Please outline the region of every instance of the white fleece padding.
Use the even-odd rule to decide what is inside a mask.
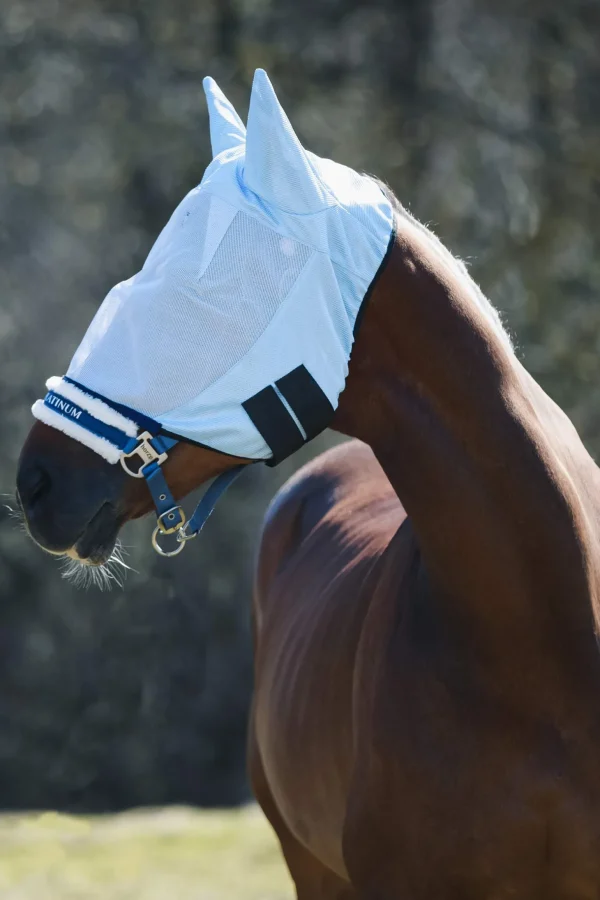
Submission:
[[[35,418],[73,438],[97,453],[110,463],[115,464],[119,461],[121,454],[120,449],[105,439],[95,435],[72,420],[63,416],[45,405],[43,400],[39,399],[32,405],[32,412]]]
[[[140,429],[137,423],[118,412],[99,399],[85,392],[59,376],[52,376],[46,382],[47,389],[57,393],[84,409],[96,418],[108,425],[119,429],[131,437],[135,437]]]
[[[335,408],[345,383],[358,312],[390,244],[394,215],[391,205],[375,180],[303,149],[264,72],[257,69],[252,88],[247,129],[212,79],[205,79],[214,157],[200,184],[185,197],[158,238],[140,272],[112,288],[102,304],[68,367],[67,376],[112,401],[154,418],[169,432],[241,458],[268,459],[273,455],[241,403],[303,364]],[[58,391],[110,425],[107,412],[96,413],[96,399],[83,401],[61,382]]]

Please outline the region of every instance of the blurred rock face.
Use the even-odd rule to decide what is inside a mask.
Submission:
[[[179,200],[200,179],[209,158],[208,128],[200,81],[211,73],[244,115],[254,66],[267,68],[304,143],[319,153],[384,178],[409,207],[467,262],[486,293],[500,306],[529,369],[572,417],[592,450],[600,450],[598,254],[600,135],[595,106],[600,84],[596,55],[600,32],[599,4],[585,0],[554,9],[514,0],[402,0],[371,3],[251,0],[77,3],[6,0],[0,10],[0,405],[0,491],[11,491],[17,454],[30,422],[29,407],[49,374],[61,374],[107,289],[140,267],[154,239]],[[277,486],[301,460],[295,459],[280,470],[248,473],[215,514],[201,541],[173,564],[153,558],[146,527],[138,525],[125,536],[134,569],[124,593],[79,593],[61,579],[56,565],[23,537],[6,514],[0,521],[0,806],[111,809],[149,802],[235,803],[247,797],[243,745],[251,666],[248,627],[251,561],[263,508]]]

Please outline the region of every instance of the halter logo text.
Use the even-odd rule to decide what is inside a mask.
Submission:
[[[55,408],[63,414],[71,417],[75,419],[79,419],[83,410],[68,401],[64,400],[55,394],[49,394],[46,399],[46,404]]]

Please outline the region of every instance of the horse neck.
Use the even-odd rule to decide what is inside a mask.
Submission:
[[[513,664],[519,645],[527,658],[536,650],[532,642],[558,640],[579,655],[596,661],[594,607],[598,581],[597,563],[599,482],[598,472],[568,419],[519,364],[498,319],[461,266],[420,226],[404,215],[398,218],[396,243],[367,308],[352,355],[346,390],[342,394],[334,428],[369,443],[410,517],[431,583],[436,586],[436,609],[448,620],[466,622],[470,634],[506,659],[509,641]]]

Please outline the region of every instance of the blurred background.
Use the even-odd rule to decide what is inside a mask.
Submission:
[[[600,232],[600,1],[580,0],[555,5],[539,0],[217,0],[2,0],[0,18],[0,492],[12,493],[18,451],[31,424],[30,407],[50,374],[62,374],[93,313],[111,286],[136,271],[177,203],[200,179],[209,159],[209,134],[201,78],[211,73],[245,118],[254,67],[266,67],[300,137],[311,150],[387,180],[403,202],[469,264],[474,277],[502,312],[527,367],[572,417],[592,452],[600,454]],[[279,469],[248,472],[218,508],[201,538],[176,561],[160,561],[149,547],[150,522],[134,526],[124,533],[132,571],[123,590],[79,592],[61,579],[60,567],[26,540],[2,505],[0,515],[0,808],[96,812],[159,804],[235,805],[249,799],[243,746],[251,681],[249,618],[252,562],[264,509],[277,487],[302,461],[335,439],[326,436]]]

